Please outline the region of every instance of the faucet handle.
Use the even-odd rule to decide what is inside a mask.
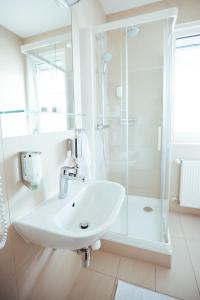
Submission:
[[[69,175],[70,174],[70,170],[73,170],[75,168],[67,166],[63,166],[62,168],[61,166],[60,173],[62,175]]]

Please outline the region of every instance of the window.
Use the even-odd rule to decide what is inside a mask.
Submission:
[[[175,89],[174,112],[174,136],[175,142],[180,143],[200,143],[200,29],[198,32],[196,27],[194,32],[190,32],[186,35],[177,38],[176,43],[176,50],[175,73]]]
[[[65,43],[58,44],[42,47],[29,51],[27,56],[29,63],[29,74],[28,89],[32,87],[31,96],[28,100],[29,111],[41,112],[40,114],[34,115],[30,115],[30,121],[33,132],[50,132],[54,131],[65,130],[67,126],[67,121],[66,116],[67,112],[68,88],[68,82],[67,77]]]
[[[42,53],[40,49],[40,55],[32,54],[32,59],[34,60],[36,76],[36,84],[39,110],[46,109],[49,111],[56,111],[66,113],[66,95],[67,91],[65,79],[66,78],[65,63],[65,56],[64,47],[58,50],[54,49],[55,48],[49,47],[51,48]]]
[[[32,133],[43,132],[49,132],[66,130],[70,125],[70,121],[67,115],[73,113],[73,83],[72,52],[71,45],[64,40],[53,44],[46,45],[41,42],[39,46],[25,52],[27,59],[27,89],[28,93],[27,106],[29,113],[29,126]]]

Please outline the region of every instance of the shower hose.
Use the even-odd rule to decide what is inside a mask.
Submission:
[[[6,215],[6,210],[4,197],[3,192],[2,181],[2,177],[0,177],[0,226],[1,230],[0,237],[0,249],[4,248],[4,246],[5,246],[8,234],[8,227]]]

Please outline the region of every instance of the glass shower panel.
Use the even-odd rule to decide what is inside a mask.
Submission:
[[[162,206],[162,223],[161,242],[169,242],[169,228],[168,224],[169,214],[170,185],[171,164],[172,144],[172,118],[173,96],[174,68],[175,44],[174,32],[175,26],[175,18],[170,18],[164,21],[164,49],[163,54],[164,58],[163,67],[163,115],[162,140],[162,157],[161,180],[161,184],[162,188],[161,192]]]
[[[96,65],[97,79],[96,86],[97,90],[96,117],[97,122],[96,131],[96,177],[105,179],[120,183],[127,189],[128,177],[127,179],[128,135],[127,125],[126,121],[128,109],[127,104],[126,81],[127,83],[126,74],[127,70],[126,65],[126,33],[125,28],[104,33],[96,34]],[[126,201],[116,222],[111,230],[118,233],[127,234],[127,204]]]
[[[140,245],[144,242],[168,242],[168,225],[167,220],[168,216],[171,132],[170,124],[171,114],[171,101],[172,95],[171,88],[173,36],[172,32],[174,17],[164,20],[132,25],[122,28],[96,34],[96,87],[97,91],[96,108],[96,148],[95,152],[96,158],[96,177],[117,182],[123,185],[126,189],[127,194],[125,203],[121,210],[118,218],[111,230],[115,233],[125,234],[129,238],[133,239]]]
[[[163,110],[163,28],[164,30],[163,22],[154,22],[136,26],[131,26],[127,28],[128,57],[128,120],[127,119],[129,133],[128,146],[128,199],[128,221],[129,235],[135,238],[148,240],[159,241],[161,236],[161,226],[162,222],[161,209],[162,205],[161,200],[161,176],[162,134]]]

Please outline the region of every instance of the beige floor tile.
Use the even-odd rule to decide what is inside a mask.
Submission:
[[[115,279],[112,277],[102,274],[86,269],[82,269],[79,276],[72,289],[67,299],[70,300],[110,300],[112,299],[113,291],[115,284]]]
[[[96,251],[92,253],[90,269],[95,270],[102,273],[113,276],[116,276],[117,274],[118,269],[120,260],[120,256],[115,255],[108,253],[100,251]]]
[[[183,230],[182,227],[181,223],[180,214],[178,213],[170,212],[169,215],[169,224],[170,234],[172,238],[184,238]]]
[[[191,240],[199,240],[200,242],[200,216],[196,215],[188,214],[181,214],[181,216],[180,217],[183,230],[184,235],[186,239]]]
[[[192,262],[195,273],[196,278],[199,289],[200,291],[200,241],[187,241],[188,246],[190,254],[190,255]]]
[[[173,253],[172,258],[172,265],[170,270],[160,266],[156,266],[156,291],[165,294],[187,300],[199,300],[200,298],[192,266],[187,248],[186,241],[183,239],[173,239],[172,242]]]
[[[141,261],[135,259],[131,259],[122,257],[120,263],[119,269],[117,277],[122,280],[138,285],[144,287],[154,290],[155,290],[155,265],[151,264]]]

